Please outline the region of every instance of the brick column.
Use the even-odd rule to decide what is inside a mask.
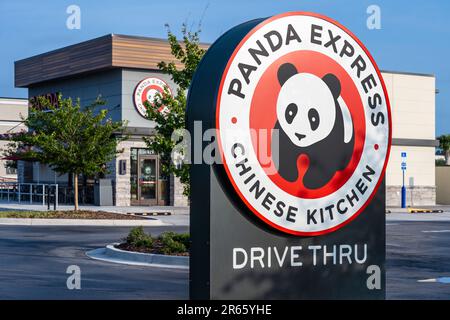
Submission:
[[[183,185],[178,178],[173,175],[171,175],[170,180],[170,205],[175,206],[188,206],[189,204],[188,199],[187,197],[183,195]]]

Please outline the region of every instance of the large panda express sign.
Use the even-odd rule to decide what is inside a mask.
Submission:
[[[194,164],[192,168],[191,235],[192,239],[191,266],[191,298],[384,298],[384,286],[378,286],[375,294],[366,283],[369,271],[379,268],[384,282],[385,210],[384,177],[391,141],[391,116],[387,92],[380,72],[368,50],[350,31],[332,19],[314,13],[292,12],[244,23],[228,31],[211,46],[200,65],[193,80],[188,99],[188,128],[193,133],[195,121],[202,121],[204,129],[215,128],[217,132],[216,144],[222,161],[221,165]],[[260,285],[265,282],[274,286],[265,296]],[[251,279],[256,273],[258,280],[251,284]]]
[[[289,13],[268,19],[249,32],[233,53],[223,74],[217,102],[216,123],[219,133],[219,144],[221,148],[228,177],[242,200],[257,216],[272,226],[285,232],[300,235],[318,235],[333,231],[348,223],[361,213],[376,191],[386,166],[390,141],[390,117],[388,100],[380,73],[368,51],[355,36],[339,24],[321,16]],[[258,142],[252,132],[270,131],[275,128],[279,135],[272,134],[269,144],[273,159],[267,166],[259,157]]]

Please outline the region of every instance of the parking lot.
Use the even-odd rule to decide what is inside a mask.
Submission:
[[[85,227],[69,226],[65,227],[37,226],[0,226],[0,299],[188,299],[188,271],[180,270],[121,265],[93,260],[86,256],[85,252],[119,240],[125,237],[130,228],[126,227]],[[450,299],[450,284],[442,283],[438,279],[450,276],[450,221],[387,221],[387,258],[386,262],[387,278],[387,299]],[[81,270],[81,290],[68,290],[66,286],[67,277],[66,270],[69,265],[78,265]],[[176,227],[147,227],[146,231],[156,235],[165,230],[187,232],[188,226]]]
[[[440,283],[438,278],[450,277],[450,222],[446,221],[388,221],[386,228],[387,240],[386,238],[387,250],[386,264],[387,276],[387,299],[450,299],[450,283]],[[429,279],[436,279],[436,283],[435,281]],[[429,280],[424,282],[419,281]]]

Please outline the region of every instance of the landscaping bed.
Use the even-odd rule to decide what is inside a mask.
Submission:
[[[182,234],[171,232],[165,232],[157,237],[153,237],[149,234],[146,234],[142,227],[135,227],[130,232],[128,236],[123,240],[124,242],[115,246],[117,249],[134,252],[156,254],[180,256],[189,256],[190,240],[189,234]]]
[[[0,211],[0,218],[11,218],[46,219],[75,219],[98,220],[148,220],[142,217],[102,211],[86,211],[80,210],[78,211]]]

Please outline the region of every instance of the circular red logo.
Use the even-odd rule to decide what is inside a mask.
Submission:
[[[326,17],[309,13],[294,12],[273,17],[266,20],[249,32],[234,51],[223,74],[217,102],[216,119],[219,146],[227,174],[237,193],[253,213],[272,226],[285,232],[298,235],[319,235],[338,229],[356,217],[372,199],[382,179],[389,154],[391,137],[391,118],[388,98],[381,74],[368,51],[355,36],[339,24]]]
[[[171,94],[171,90],[166,82],[158,78],[154,77],[150,77],[146,78],[139,82],[135,89],[134,94],[134,102],[136,109],[141,116],[145,118],[147,117],[147,109],[144,102],[148,102],[152,105],[157,94],[163,94],[166,86]],[[162,106],[157,110],[160,112],[166,112],[168,107]]]

